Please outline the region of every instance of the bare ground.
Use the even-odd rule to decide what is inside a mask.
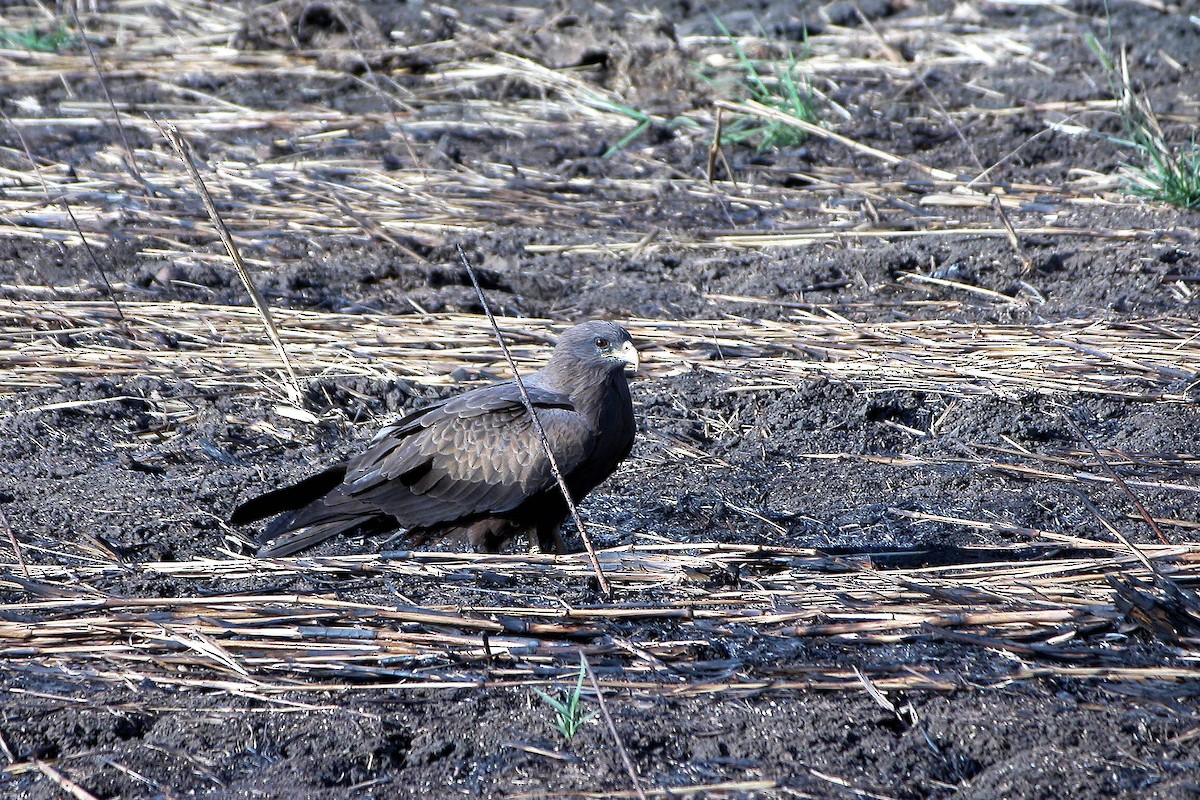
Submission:
[[[1185,143],[1196,126],[1200,29],[1179,8],[1153,3],[855,3],[851,4],[429,5],[130,3],[79,9],[100,73],[79,41],[56,53],[0,48],[0,397],[3,701],[4,792],[17,797],[636,797],[623,748],[647,797],[1190,798],[1200,795],[1200,622],[1192,595],[1198,579],[1197,216],[1120,191],[1130,160],[1109,78],[1085,38],[1127,52],[1132,84],[1155,105],[1168,140]],[[523,368],[536,364],[556,328],[593,315],[626,320],[648,361],[634,391],[642,429],[632,458],[582,509],[615,593],[604,598],[584,558],[405,551],[403,540],[337,540],[302,558],[262,564],[228,549],[239,534],[223,522],[237,501],[356,449],[388,416],[505,372],[454,250],[459,243],[482,272]],[[830,131],[775,150],[727,144],[709,172],[713,130],[738,118],[740,66],[716,14],[767,72],[796,53]],[[271,306],[305,388],[302,413],[288,407],[280,368],[190,181],[158,128],[169,121],[180,129]],[[596,717],[565,742],[536,692],[571,686],[583,652],[600,684],[614,730]],[[0,31],[56,27],[39,7],[5,6]]]

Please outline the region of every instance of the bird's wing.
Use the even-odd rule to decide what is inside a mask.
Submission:
[[[531,496],[553,486],[553,476],[544,449],[515,383],[506,383],[467,393],[405,418],[380,433],[367,451],[351,465],[337,498],[327,498],[326,503],[365,502],[394,517],[407,527],[418,528],[484,513],[502,513],[514,509]],[[526,386],[561,470],[567,474],[583,463],[594,444],[595,432],[566,396],[534,385]]]

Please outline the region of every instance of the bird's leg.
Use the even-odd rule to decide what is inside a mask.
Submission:
[[[510,521],[495,517],[483,519],[469,525],[466,529],[468,540],[476,552],[499,553],[501,548],[505,541],[513,536],[515,532]]]
[[[538,546],[543,553],[555,553],[561,555],[568,553],[568,549],[560,531],[560,527],[557,523],[553,525],[547,526],[538,525],[537,530],[537,534]]]

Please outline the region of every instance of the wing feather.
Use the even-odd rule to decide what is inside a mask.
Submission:
[[[327,497],[326,503],[365,503],[395,517],[405,527],[425,527],[476,515],[511,511],[534,494],[552,487],[554,481],[547,457],[518,390],[512,382],[461,395],[418,414],[407,417],[377,435],[370,448],[351,465],[338,497]],[[583,462],[594,443],[595,432],[566,396],[529,385],[529,392],[561,469],[568,473]]]

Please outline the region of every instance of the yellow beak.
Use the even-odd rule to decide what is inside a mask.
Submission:
[[[628,373],[636,373],[640,364],[639,356],[634,346],[631,342],[625,341],[616,352],[615,355],[625,363],[625,371]]]

